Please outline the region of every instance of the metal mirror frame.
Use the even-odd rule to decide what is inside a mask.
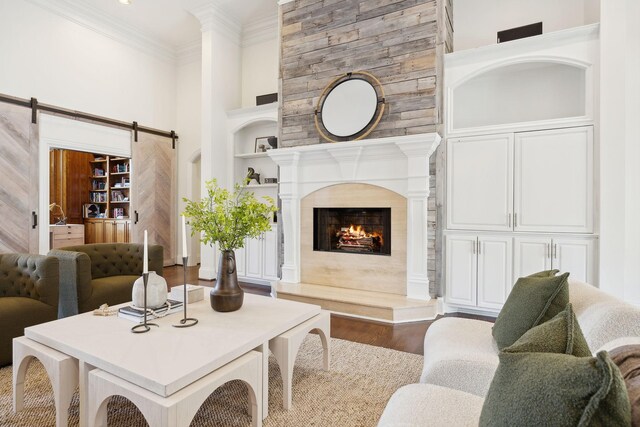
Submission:
[[[318,100],[314,114],[315,127],[322,138],[330,142],[337,142],[362,139],[368,136],[376,127],[379,123],[383,115],[386,104],[384,90],[381,83],[375,76],[368,72],[364,71],[356,71],[343,74],[334,79],[325,87]],[[352,135],[346,137],[334,135],[325,127],[322,121],[322,109],[325,101],[332,91],[343,83],[353,79],[357,79],[365,81],[373,87],[377,97],[377,106],[372,118],[367,125]]]

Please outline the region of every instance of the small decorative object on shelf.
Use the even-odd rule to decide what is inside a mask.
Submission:
[[[267,184],[276,184],[278,182],[277,178],[264,178],[264,183]]]
[[[274,136],[271,136],[267,138],[268,143],[272,150],[273,149],[277,149],[278,138]]]
[[[245,185],[247,185],[251,184],[251,181],[254,180],[258,183],[256,184],[261,184],[260,179],[260,174],[255,172],[254,168],[250,167],[248,167],[248,171],[245,182],[246,181]]]
[[[51,203],[49,206],[49,211],[53,213],[54,218],[58,218],[57,222],[55,222],[55,225],[66,225],[66,219],[67,219],[64,212],[62,208],[59,204],[55,203]],[[56,207],[60,210],[60,215],[56,215],[54,212]]]
[[[234,250],[244,247],[245,238],[256,238],[265,232],[271,230],[270,216],[276,211],[273,199],[267,196],[263,196],[264,204],[257,200],[254,193],[246,191],[243,186],[236,184],[233,192],[218,187],[216,179],[206,182],[207,195],[200,201],[191,201],[187,199],[183,199],[187,204],[184,215],[190,218],[192,234],[199,233],[202,242],[210,245],[217,244],[220,251],[218,274],[215,286],[210,293],[210,302],[213,309],[220,312],[234,311],[241,308],[243,301],[243,291],[238,284]]]
[[[171,325],[175,327],[180,328],[193,326],[197,324],[198,320],[194,318],[187,317],[187,307],[188,303],[187,292],[187,287],[186,278],[187,272],[188,256],[186,232],[186,226],[185,217],[186,216],[182,215],[182,230],[183,264],[183,305],[184,309],[183,314],[183,319],[181,319],[178,325]]]
[[[266,137],[257,137],[255,140],[255,153],[263,153],[271,149],[271,146],[269,142],[269,138],[274,138],[272,137],[264,136]]]

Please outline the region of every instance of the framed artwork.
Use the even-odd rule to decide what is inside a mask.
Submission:
[[[257,137],[255,140],[255,148],[254,152],[256,153],[260,153],[268,151],[271,147],[268,142],[269,136],[264,136],[266,137]]]

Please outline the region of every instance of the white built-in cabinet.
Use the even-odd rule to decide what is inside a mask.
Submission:
[[[499,309],[505,301],[513,283],[512,268],[512,238],[498,235],[448,234],[446,238],[446,276],[448,281],[447,294],[447,303],[468,306],[479,306],[487,308]]]
[[[274,224],[273,230],[264,233],[257,238],[246,238],[244,248],[236,250],[236,264],[238,276],[241,281],[247,281],[261,283],[279,280],[278,275],[278,257],[277,234]]]
[[[593,233],[593,127],[582,127],[449,139],[447,149],[447,200],[448,214],[447,229],[452,230],[468,230]]]
[[[514,278],[525,276],[540,271],[552,269],[557,269],[563,272],[570,272],[570,278],[589,283],[593,283],[595,279],[595,265],[593,261],[595,256],[595,239],[590,237],[540,236],[516,236],[514,240]]]
[[[450,305],[494,311],[500,310],[517,278],[539,271],[551,269],[570,272],[570,278],[595,284],[596,246],[597,238],[594,234],[594,183],[593,130],[592,125],[568,128],[451,138],[447,142],[447,229],[445,233],[445,300]]]
[[[267,137],[278,135],[278,103],[271,104],[234,110],[227,113],[228,117],[229,140],[228,151],[231,155],[229,162],[229,182],[243,185],[245,191],[253,192],[257,199],[261,201],[266,196],[270,197],[277,206],[278,194],[278,166],[261,147],[265,144]],[[271,231],[266,232],[257,238],[245,240],[244,248],[236,250],[236,263],[238,278],[242,281],[268,285],[272,281],[279,280],[278,275],[279,266],[277,236],[277,223],[273,222]],[[252,179],[249,183],[245,182],[249,168],[260,175],[260,182]],[[267,178],[271,182],[264,182]],[[267,143],[267,148],[272,148]]]

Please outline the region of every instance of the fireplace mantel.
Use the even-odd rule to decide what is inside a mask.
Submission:
[[[427,200],[429,194],[429,159],[440,143],[440,136],[436,133],[414,135],[293,147],[272,150],[267,153],[280,167],[279,195],[282,202],[282,222],[284,237],[284,262],[282,268],[282,282],[300,283],[300,200],[309,194],[325,187],[346,183],[362,183],[378,186],[395,192],[407,198],[407,298],[429,300],[429,283],[427,273]]]

